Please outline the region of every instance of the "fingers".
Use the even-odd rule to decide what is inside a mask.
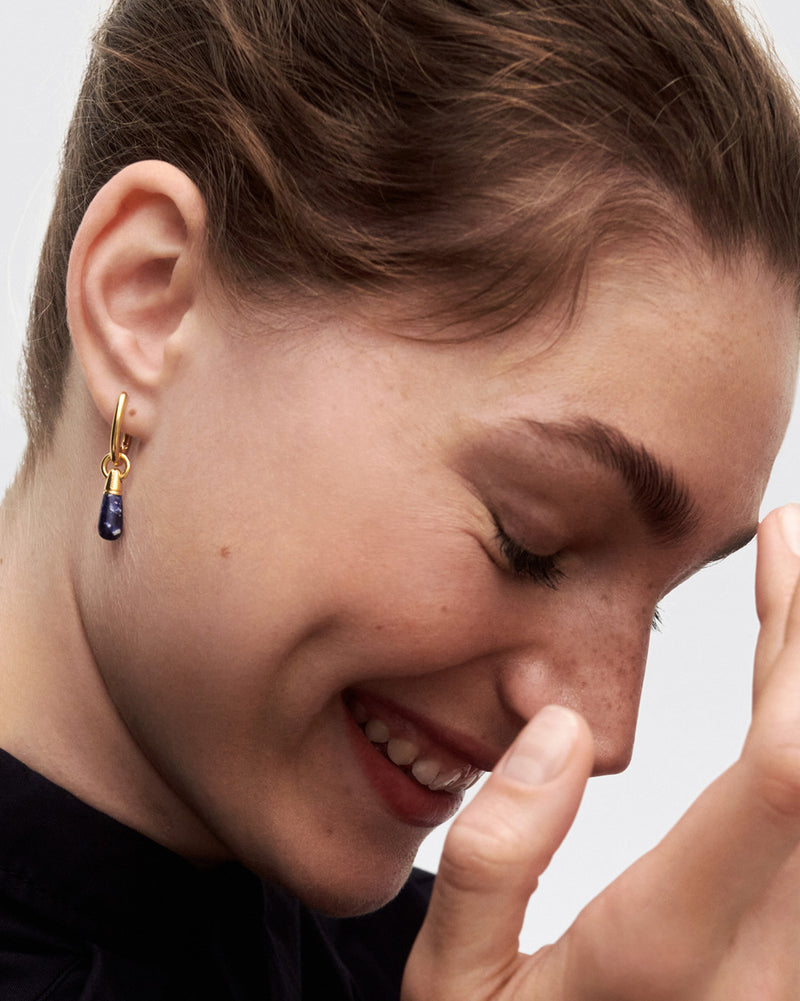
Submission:
[[[429,911],[407,966],[403,1001],[458,1001],[494,998],[518,957],[518,938],[527,904],[537,882],[572,823],[592,767],[592,738],[585,720],[569,710],[550,705],[544,709],[528,724],[499,764],[480,793],[455,821],[446,841]]]
[[[759,780],[762,799],[766,798],[777,811],[793,816],[800,814],[800,505],[790,505],[770,515],[770,526],[763,525],[763,548],[760,541],[758,592],[762,626],[757,652],[756,696],[753,718],[742,760],[753,768]],[[784,545],[781,553],[778,540]]]
[[[762,627],[758,650],[758,695],[753,720],[740,760],[705,791],[659,846],[624,875],[587,915],[582,969],[597,979],[601,952],[593,952],[593,963],[585,959],[598,927],[606,929],[606,945],[617,942],[616,954],[633,956],[632,964],[620,963],[601,972],[621,997],[637,996],[630,977],[640,974],[651,979],[655,971],[667,997],[691,990],[691,980],[698,981],[719,963],[738,934],[745,915],[756,908],[800,842],[800,588],[796,585],[800,574],[800,508],[791,505],[767,518],[759,531],[758,606]],[[634,910],[639,920],[630,920]]]
[[[756,606],[761,626],[755,659],[754,696],[757,699],[770,673],[778,654],[784,643],[789,612],[800,572],[800,505],[792,504],[772,512],[761,524],[758,535],[758,555],[756,575]]]
[[[792,852],[800,834],[800,813],[779,815],[762,796],[756,771],[742,760],[710,786],[660,844],[629,869],[585,909],[569,932],[568,965],[563,978],[565,998],[613,998],[619,1001],[657,1001],[680,998],[748,999],[782,997],[765,993],[715,993],[710,990],[747,942],[741,931],[744,927],[752,940],[755,930],[747,921],[758,910]],[[753,976],[770,950],[743,957],[742,986],[745,968]]]
[[[698,920],[715,920],[724,935],[726,926],[737,920],[789,856],[800,838],[800,588],[800,506],[790,505],[771,514],[760,527],[757,578],[758,613],[762,623],[757,653],[756,680],[757,698],[750,730],[740,760],[704,793],[667,840],[673,839],[674,858],[683,858],[688,882],[694,881],[695,889],[687,887],[686,900]]]

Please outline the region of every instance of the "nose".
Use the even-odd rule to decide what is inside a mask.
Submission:
[[[623,614],[619,607],[615,615],[594,616],[585,609],[551,619],[545,624],[546,636],[537,628],[537,639],[508,653],[498,676],[500,697],[505,707],[522,721],[528,720],[545,704],[556,703],[575,709],[585,717],[593,733],[595,754],[594,775],[609,774],[624,771],[631,759],[651,626],[648,613],[640,608],[633,613]]]

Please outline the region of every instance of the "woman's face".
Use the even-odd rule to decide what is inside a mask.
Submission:
[[[278,329],[269,315],[244,321],[213,301],[195,304],[173,349],[156,432],[138,448],[126,489],[125,572],[114,597],[127,611],[110,626],[99,589],[85,598],[87,631],[105,681],[134,737],[205,826],[241,860],[322,907],[344,912],[375,907],[398,889],[426,832],[454,812],[463,786],[496,761],[523,724],[544,704],[558,702],[582,711],[595,734],[597,773],[623,769],[629,759],[651,623],[658,599],[701,566],[747,540],[755,528],[761,495],[790,412],[797,344],[792,299],[750,261],[725,269],[699,257],[681,266],[606,267],[591,280],[584,306],[571,327],[539,318],[501,336],[451,342],[352,311]]]

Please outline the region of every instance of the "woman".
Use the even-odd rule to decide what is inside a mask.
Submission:
[[[20,998],[391,997],[426,999],[795,997],[797,984],[793,851],[800,835],[795,744],[800,529],[790,507],[762,526],[757,711],[745,754],[657,849],[596,900],[560,943],[528,960],[517,955],[515,938],[536,879],[569,827],[588,775],[621,769],[629,757],[648,636],[658,599],[697,569],[746,543],[789,413],[796,371],[800,128],[787,87],[728,6],[715,3],[281,3],[262,0],[121,0],[102,27],[66,146],[63,174],[34,298],[27,354],[28,455],[3,507],[2,781],[8,816],[0,833],[4,989]],[[422,836],[453,813],[478,773],[495,772],[452,828],[429,913],[406,964],[430,887],[408,870]]]

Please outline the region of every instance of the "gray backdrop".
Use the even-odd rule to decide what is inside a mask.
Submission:
[[[704,571],[663,603],[664,631],[653,638],[634,760],[626,774],[591,781],[576,824],[545,876],[529,910],[522,944],[528,950],[557,936],[591,897],[661,837],[700,791],[737,756],[748,723],[751,658],[757,629],[752,594],[754,545],[721,565]],[[26,0],[25,4],[2,0],[2,31],[0,35],[0,72],[4,153],[0,165],[0,490],[12,479],[24,438],[14,404],[16,367],[37,255],[50,207],[61,137],[70,113],[84,60],[88,36],[104,5],[100,0]],[[800,81],[800,7],[795,0],[761,0],[760,10],[790,71]],[[800,500],[800,419],[793,420],[764,504],[764,512],[789,500]],[[434,869],[445,833],[432,834],[420,853],[419,864]]]

